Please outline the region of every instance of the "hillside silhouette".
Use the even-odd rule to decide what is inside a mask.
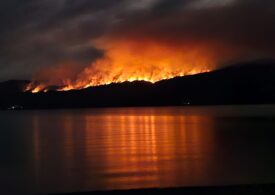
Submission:
[[[245,63],[232,65],[216,71],[194,75],[181,77],[177,77],[172,79],[160,81],[154,84],[142,81],[131,82],[127,82],[116,84],[112,84],[104,86],[92,87],[86,89],[63,92],[50,91],[46,93],[40,93],[34,94],[26,92],[22,92],[23,87],[30,81],[9,81],[0,83],[0,93],[1,97],[0,106],[1,109],[7,109],[14,105],[19,105],[26,109],[45,109],[68,108],[110,107],[151,106],[172,106],[195,105],[209,105],[232,104],[270,104],[275,103],[275,61],[259,61],[255,62]]]

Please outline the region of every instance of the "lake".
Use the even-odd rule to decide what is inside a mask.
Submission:
[[[113,108],[97,109],[38,111],[0,111],[0,184],[0,191],[6,193],[24,193],[37,194],[102,190],[153,188],[195,186],[212,186],[242,184],[262,184],[275,182],[275,106],[269,105],[261,105],[257,106],[224,106],[141,108]]]

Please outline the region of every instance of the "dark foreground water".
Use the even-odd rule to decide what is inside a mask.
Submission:
[[[36,111],[0,112],[0,193],[34,193],[42,194],[49,193],[138,188],[188,186],[204,186],[242,184],[275,183],[275,106],[226,106],[221,107],[147,108],[88,109],[84,110]]]

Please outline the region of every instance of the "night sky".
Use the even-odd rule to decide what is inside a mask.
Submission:
[[[111,58],[110,51],[118,51],[122,54],[128,48],[133,49],[135,57],[145,59],[144,55],[138,55],[145,48],[150,48],[149,54],[146,58],[155,58],[156,48],[162,48],[158,53],[169,58],[174,53],[181,52],[187,54],[185,58],[188,63],[198,67],[200,63],[216,68],[226,64],[246,60],[252,60],[262,58],[273,58],[275,53],[275,0],[269,0],[1,0],[0,5],[0,80],[17,79],[30,79],[46,71],[49,77],[48,69],[53,76],[55,71],[65,64],[66,72],[61,74],[69,78],[73,78],[88,67],[92,67],[97,60],[105,58]],[[129,61],[123,67],[131,66]],[[106,64],[105,70],[109,68]]]

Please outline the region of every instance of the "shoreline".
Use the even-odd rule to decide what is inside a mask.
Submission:
[[[224,186],[202,187],[186,187],[164,188],[156,188],[140,189],[118,190],[99,191],[81,192],[72,192],[68,193],[50,194],[53,195],[74,195],[78,194],[82,195],[95,194],[101,195],[120,194],[138,194],[136,195],[143,194],[173,194],[196,195],[206,194],[223,195],[258,195],[274,195],[275,193],[275,184],[254,184],[250,185],[244,185]]]

